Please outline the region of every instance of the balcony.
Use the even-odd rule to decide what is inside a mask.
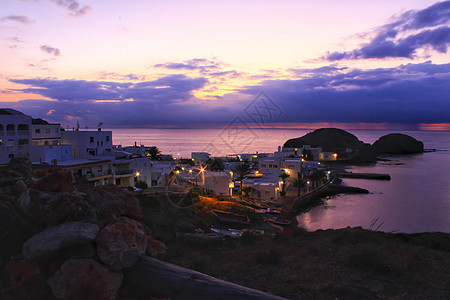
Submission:
[[[15,136],[15,131],[13,130],[7,130],[7,136]]]
[[[134,170],[116,170],[115,173],[116,176],[125,175],[129,175],[134,173]]]
[[[19,130],[18,133],[19,136],[25,136],[30,135],[30,134],[29,130]]]

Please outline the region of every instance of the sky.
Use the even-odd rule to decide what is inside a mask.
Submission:
[[[0,107],[14,108],[32,116],[71,127],[79,122],[81,126],[95,128],[100,121],[108,128],[201,128],[238,126],[270,128],[303,128],[332,127],[378,129],[401,128],[405,129],[450,130],[450,1],[402,0],[359,1],[351,0],[290,1],[238,0],[147,1],[99,0],[0,0]]]

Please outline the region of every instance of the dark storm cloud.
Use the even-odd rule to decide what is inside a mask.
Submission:
[[[51,54],[55,56],[60,56],[61,54],[61,53],[60,49],[46,45],[42,45],[41,47],[40,45],[40,49],[45,52],[49,54]]]
[[[125,100],[131,98],[138,100],[154,101],[159,100],[167,101],[186,100],[192,97],[192,91],[201,88],[207,84],[208,80],[202,77],[194,78],[190,78],[184,75],[175,74],[164,77],[151,81],[145,81],[136,83],[126,82],[124,83],[105,81],[67,80],[43,79],[10,79],[11,82],[27,85],[32,87],[19,90],[22,92],[37,94],[57,100],[61,101],[86,102],[96,100]]]
[[[267,80],[258,85],[248,87],[240,91],[253,95],[263,90],[277,100],[277,104],[286,112],[283,118],[285,122],[360,122],[423,123],[445,123],[450,122],[450,79],[450,64],[436,65],[428,62],[421,64],[410,64],[392,68],[365,70],[354,69],[336,73],[332,72],[328,74],[317,74],[310,77],[296,80]]]
[[[71,15],[78,17],[84,16],[86,14],[91,10],[90,6],[80,4],[79,1],[73,0],[50,0],[50,1],[55,3],[60,6],[68,10]]]
[[[414,58],[417,54],[417,50],[429,48],[442,53],[446,53],[450,44],[450,1],[446,1],[437,3],[423,10],[414,10],[404,13],[393,22],[380,27],[376,32],[375,36],[367,43],[363,44],[358,48],[351,51],[338,51],[330,52],[322,58],[329,61],[336,61],[346,59],[365,59],[376,58],[378,59],[391,57]]]
[[[0,21],[14,21],[19,22],[25,24],[35,23],[33,22],[35,21],[26,16],[18,15],[10,15],[5,17],[0,18]]]
[[[218,123],[227,124],[237,116],[242,116],[245,109],[261,91],[266,92],[284,113],[281,118],[273,121],[278,123],[285,122],[361,122],[413,124],[424,123],[450,123],[450,64],[437,65],[430,62],[402,65],[397,67],[366,70],[341,68],[334,66],[327,68],[303,69],[302,77],[289,80],[269,79],[255,85],[243,87],[230,94],[220,97],[220,101],[213,100],[207,101],[195,98],[193,91],[204,88],[209,82],[203,77],[191,78],[184,75],[171,75],[150,81],[117,83],[118,82],[39,79],[10,80],[31,87],[15,91],[42,95],[59,101],[30,100],[16,103],[16,108],[34,116],[44,116],[48,111],[53,110],[49,117],[51,121],[70,124],[70,118],[78,118],[85,123],[96,124],[101,121],[114,126],[145,126],[159,124],[199,124]],[[93,100],[117,100],[113,103],[104,103]]]

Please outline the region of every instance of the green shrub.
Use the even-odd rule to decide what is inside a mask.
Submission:
[[[138,188],[143,189],[143,190],[148,188],[148,186],[146,182],[141,180],[140,180],[135,183],[135,187]]]

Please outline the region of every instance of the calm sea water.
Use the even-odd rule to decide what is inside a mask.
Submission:
[[[373,228],[388,232],[392,231],[409,233],[441,231],[450,233],[450,132],[406,131],[404,133],[424,142],[425,148],[438,150],[435,152],[391,158],[390,162],[380,162],[373,166],[356,166],[348,168],[354,172],[387,173],[392,176],[392,181],[379,181],[355,179],[345,179],[343,184],[365,188],[371,192],[367,195],[340,195],[327,200],[325,204],[297,217],[299,224],[309,230],[361,226],[369,229],[372,223],[377,220]],[[113,129],[113,144],[131,145],[135,143],[158,147],[165,153],[181,157],[190,157],[191,152],[205,151],[218,156],[237,153],[254,152],[273,152],[288,139],[302,136],[311,130],[259,129],[234,130],[224,129]],[[390,133],[390,131],[348,130],[364,142],[372,143],[381,136]]]

